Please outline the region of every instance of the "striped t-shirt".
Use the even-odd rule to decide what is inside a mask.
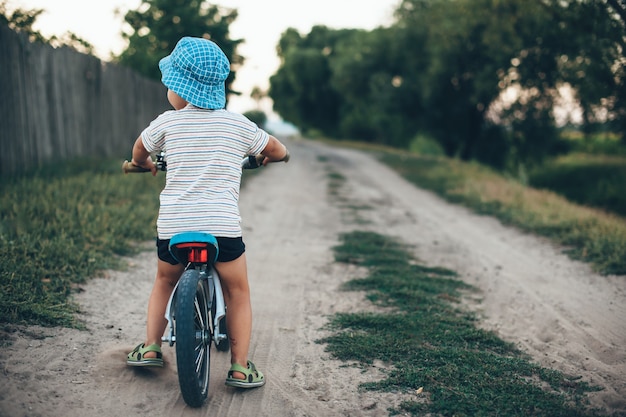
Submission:
[[[183,109],[167,111],[156,118],[141,134],[142,143],[149,152],[165,150],[167,163],[166,184],[160,195],[160,208],[157,223],[158,238],[168,239],[177,233],[188,231],[208,232],[218,237],[238,237],[242,235],[241,222],[238,205],[241,176],[241,161],[246,154],[258,154],[267,146],[269,135],[244,116],[224,110],[205,110],[189,105]]]

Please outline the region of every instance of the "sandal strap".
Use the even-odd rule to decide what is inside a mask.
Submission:
[[[252,374],[253,373],[256,374],[258,377],[258,372],[254,363],[248,360],[247,363],[248,368]]]
[[[147,346],[146,347],[144,343],[138,344],[128,356],[135,357],[139,360],[141,360],[146,352],[156,352],[156,358],[148,358],[151,359],[162,359],[162,352],[160,346],[156,344],[154,344]]]
[[[246,368],[245,368],[237,363],[233,363],[235,364],[232,364],[229,371],[228,372],[228,376],[232,376],[233,372],[239,372],[247,376],[250,374],[250,370]]]
[[[233,372],[239,372],[245,375],[247,380],[251,374],[255,378],[260,378],[261,376],[257,370],[253,362],[247,360],[247,369],[237,363],[232,364],[227,376],[232,377]]]
[[[142,356],[147,352],[155,352],[157,357],[161,359],[162,353],[160,346],[156,344],[151,344],[153,345],[145,346],[141,349],[139,351],[142,355]]]

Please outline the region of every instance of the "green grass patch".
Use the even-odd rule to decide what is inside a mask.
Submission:
[[[82,283],[106,269],[121,267],[119,255],[129,255],[137,252],[137,243],[154,238],[159,193],[163,186],[164,176],[162,172],[155,178],[148,174],[121,174],[121,160],[93,160],[68,162],[45,168],[24,176],[5,178],[0,186],[3,198],[0,202],[0,322],[29,324],[79,326],[75,313],[79,310],[70,297],[76,284]]]
[[[383,313],[359,312],[336,314],[328,325],[334,334],[318,342],[327,344],[327,351],[339,359],[368,365],[377,360],[390,364],[391,369],[384,380],[360,385],[362,389],[414,393],[423,387],[423,393],[405,401],[392,414],[403,412],[414,415],[477,416],[589,416],[597,414],[586,410],[585,393],[595,389],[585,383],[532,363],[512,345],[497,338],[493,333],[478,329],[474,317],[459,307],[458,301],[471,287],[457,279],[454,272],[441,268],[430,268],[417,264],[411,257],[407,247],[387,237],[372,232],[352,232],[341,235],[341,244],[335,248],[335,260],[369,268],[369,276],[346,283],[345,290],[364,290],[372,302],[385,308]]]

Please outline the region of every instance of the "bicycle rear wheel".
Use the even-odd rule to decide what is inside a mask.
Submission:
[[[201,407],[208,394],[210,367],[210,354],[212,325],[208,284],[206,279],[202,279],[198,270],[188,270],[183,273],[178,286],[175,309],[175,316],[176,354],[179,384],[183,398],[190,407]]]

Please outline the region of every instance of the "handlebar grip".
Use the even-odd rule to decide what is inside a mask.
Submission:
[[[127,160],[125,160],[122,165],[122,169],[125,174],[132,173],[138,173],[149,172],[150,170],[133,164]]]
[[[263,155],[250,155],[242,161],[242,169],[254,169],[259,167],[262,166],[262,163],[265,158]]]

